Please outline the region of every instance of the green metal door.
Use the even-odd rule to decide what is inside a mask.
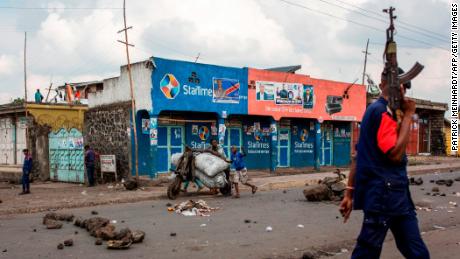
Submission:
[[[53,132],[49,133],[49,147],[50,169],[50,178],[55,181],[83,183],[85,182],[84,169],[84,161],[83,138],[82,133],[76,129],[73,128],[69,131],[62,129],[55,133]]]

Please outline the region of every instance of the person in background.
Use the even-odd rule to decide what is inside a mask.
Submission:
[[[30,175],[32,168],[32,158],[30,154],[29,153],[28,149],[24,149],[23,151],[24,157],[23,170],[22,181],[22,185],[23,191],[20,193],[18,194],[22,195],[26,194],[30,194]]]
[[[245,153],[239,152],[235,146],[231,146],[231,152],[232,170],[230,175],[231,177],[231,181],[235,188],[235,198],[240,198],[238,183],[240,182],[244,185],[251,187],[252,191],[252,194],[255,194],[258,188],[254,185],[247,182],[249,178],[247,174],[247,170],[244,163],[243,158],[245,155]]]
[[[94,179],[95,166],[96,158],[95,152],[91,149],[89,145],[85,145],[84,149],[85,151],[85,159],[84,159],[87,175],[88,181],[88,185],[89,187],[93,187],[95,182]]]
[[[40,102],[41,104],[44,98],[39,89],[37,89],[35,95],[35,103],[39,104]]]

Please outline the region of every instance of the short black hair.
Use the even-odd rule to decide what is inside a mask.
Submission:
[[[26,149],[21,150],[24,152],[28,152],[30,150]]]
[[[85,145],[84,148],[85,149],[89,149],[91,147],[89,145]]]
[[[212,139],[211,139],[210,143],[212,143],[214,141],[218,142],[218,140],[214,138]]]

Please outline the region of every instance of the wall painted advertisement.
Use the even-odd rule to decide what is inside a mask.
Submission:
[[[169,60],[160,58],[154,58],[154,69],[152,73],[152,90],[153,108],[153,113],[157,115],[162,111],[200,111],[215,112],[221,115],[225,110],[225,116],[233,114],[247,114],[247,69],[211,65],[182,61]]]
[[[360,121],[365,110],[366,106],[366,91],[365,86],[356,84],[331,81],[329,80],[315,79],[305,75],[285,73],[273,71],[255,69],[249,68],[249,83],[255,87],[249,87],[248,94],[248,115],[261,115],[272,116],[277,120],[283,117],[312,118],[322,118],[322,120],[355,121]]]

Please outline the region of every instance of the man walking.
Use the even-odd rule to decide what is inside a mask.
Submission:
[[[93,187],[95,182],[94,176],[95,168],[95,153],[93,150],[89,145],[85,145],[84,150],[85,148],[85,164],[87,175],[88,181],[88,185],[89,187]]]
[[[35,96],[35,103],[39,104],[40,102],[41,104],[44,98],[39,89],[37,89],[34,98]]]
[[[357,154],[353,159],[345,196],[340,206],[340,210],[346,222],[350,215],[352,207],[356,210],[363,210],[364,218],[362,226],[352,258],[379,258],[384,240],[388,230],[392,231],[397,247],[405,258],[429,258],[429,252],[422,239],[419,230],[414,205],[410,194],[407,173],[407,159],[405,152],[409,139],[409,134],[412,117],[415,112],[415,101],[404,99],[402,109],[404,113],[402,121],[398,124],[388,106],[389,89],[384,79],[386,75],[382,73],[382,82],[380,86],[382,91],[381,97],[367,108],[361,124],[359,141],[357,145]],[[403,97],[405,92],[403,86],[401,90]]]
[[[26,194],[30,194],[30,175],[32,168],[32,158],[29,153],[28,149],[24,149],[23,151],[24,157],[22,180],[22,185],[23,191],[20,193],[18,194],[22,195]]]

